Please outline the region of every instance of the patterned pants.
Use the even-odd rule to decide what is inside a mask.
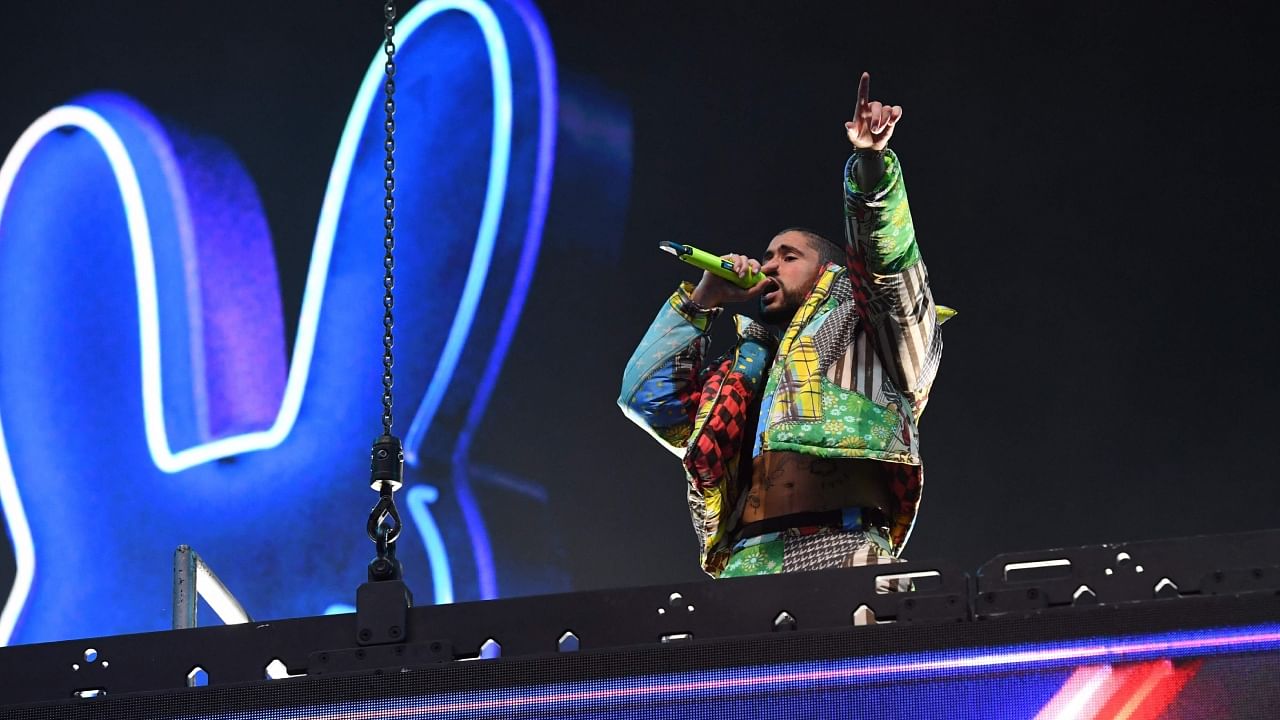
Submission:
[[[843,526],[797,527],[741,539],[734,547],[721,578],[885,564],[901,562],[891,553],[888,537],[881,528],[862,526],[860,508],[845,510]],[[877,592],[898,592],[910,590],[910,579],[877,578]],[[867,624],[874,621],[874,616],[864,612],[861,618],[855,616],[855,624]]]

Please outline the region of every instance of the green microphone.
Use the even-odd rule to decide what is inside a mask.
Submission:
[[[689,245],[670,241],[659,242],[659,249],[672,254],[682,261],[713,274],[745,289],[750,289],[766,277],[761,273],[749,271],[745,277],[739,277],[733,269],[733,263]]]

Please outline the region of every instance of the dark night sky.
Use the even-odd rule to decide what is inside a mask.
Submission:
[[[1084,3],[858,3],[637,3],[541,2],[563,75],[584,78],[626,102],[634,129],[632,191],[618,250],[583,254],[580,240],[553,235],[557,217],[573,217],[573,197],[554,196],[546,246],[503,382],[511,394],[493,403],[474,454],[547,486],[575,590],[700,578],[676,460],[623,417],[614,404],[622,365],[674,282],[694,276],[653,249],[660,239],[684,239],[711,250],[759,252],[776,229],[795,224],[839,232],[839,174],[848,149],[842,130],[861,69],[873,73],[872,95],[906,108],[892,144],[903,160],[916,226],[938,301],[961,311],[945,330],[947,352],[922,430],[927,482],[919,524],[907,553],[912,559],[947,558],[971,569],[998,552],[1273,527],[1280,491],[1271,479],[1277,453],[1272,410],[1280,397],[1269,360],[1277,313],[1271,294],[1276,260],[1280,107],[1272,24],[1252,5]],[[41,112],[91,88],[123,89],[161,114],[229,142],[258,183],[275,239],[286,313],[294,323],[324,180],[355,86],[378,42],[378,2],[176,4],[148,2],[9,6],[0,25],[0,140],[6,147]]]

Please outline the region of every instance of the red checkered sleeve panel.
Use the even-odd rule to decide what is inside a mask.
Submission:
[[[890,475],[888,484],[893,497],[893,523],[890,529],[890,543],[896,555],[905,546],[917,513],[922,489],[922,470],[920,466],[897,463],[884,463]]]
[[[747,430],[749,405],[751,396],[742,372],[730,372],[735,360],[731,357],[725,359],[711,370],[704,385],[699,414],[707,414],[693,449],[686,455],[685,464],[697,488],[704,489],[736,474],[736,465]]]

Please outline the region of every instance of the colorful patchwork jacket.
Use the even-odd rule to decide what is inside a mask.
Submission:
[[[917,427],[942,355],[939,321],[917,245],[898,158],[887,151],[885,176],[877,187],[866,193],[856,185],[853,156],[844,172],[847,267],[827,264],[809,295],[781,336],[742,316],[734,316],[738,340],[727,353],[706,363],[710,327],[719,310],[701,311],[687,301],[694,286],[685,282],[664,304],[625,368],[619,404],[627,415],[683,460],[688,479],[688,501],[705,571],[717,576],[727,562],[748,489],[739,479],[739,466],[761,452],[780,449],[821,457],[884,461],[892,500],[890,536],[895,554],[906,544],[917,512],[923,482]]]

